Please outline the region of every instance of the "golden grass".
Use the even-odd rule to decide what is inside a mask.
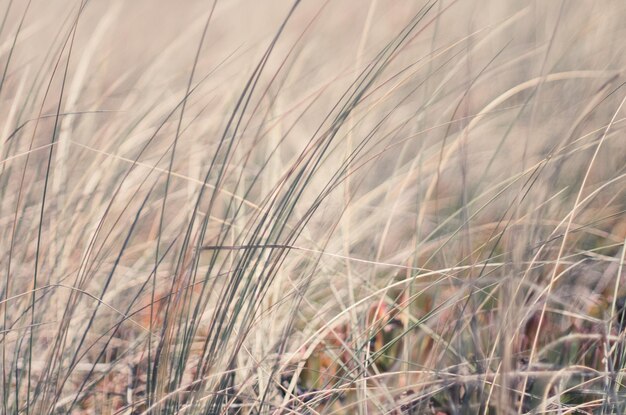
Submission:
[[[626,363],[624,343],[626,210],[625,69],[626,6],[616,1],[585,3],[563,2],[444,1],[396,2],[344,0],[320,1],[21,1],[0,4],[0,290],[0,414],[521,414],[525,413],[620,414],[626,410],[623,376]]]

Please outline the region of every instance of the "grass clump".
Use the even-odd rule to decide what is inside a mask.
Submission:
[[[626,360],[624,343],[626,206],[625,83],[623,45],[626,8],[618,2],[594,3],[582,8],[566,2],[434,1],[384,3],[377,1],[184,2],[114,0],[110,2],[7,2],[0,11],[0,234],[0,413],[5,414],[523,414],[622,414],[626,409],[623,382]]]

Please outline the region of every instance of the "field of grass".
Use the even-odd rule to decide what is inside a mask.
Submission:
[[[0,414],[52,415],[61,414],[398,414],[468,415],[521,414],[626,414],[626,258],[626,3],[621,1],[383,0],[1,0],[0,9]]]

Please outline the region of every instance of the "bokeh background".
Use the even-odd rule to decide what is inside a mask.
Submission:
[[[624,133],[626,6],[620,1],[348,1],[73,1],[4,1],[0,4],[0,283],[1,413],[59,414],[226,413],[389,413],[478,414],[543,412],[578,413],[622,413],[621,385],[623,340],[626,144]]]

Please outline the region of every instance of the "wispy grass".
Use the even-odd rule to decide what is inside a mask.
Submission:
[[[570,2],[428,1],[414,2],[352,1],[110,1],[43,2],[24,0],[0,5],[0,234],[0,354],[0,414],[527,414],[622,414],[626,409],[624,388],[626,291],[624,287],[626,224],[625,57],[622,44],[626,7],[616,1],[578,5]]]

